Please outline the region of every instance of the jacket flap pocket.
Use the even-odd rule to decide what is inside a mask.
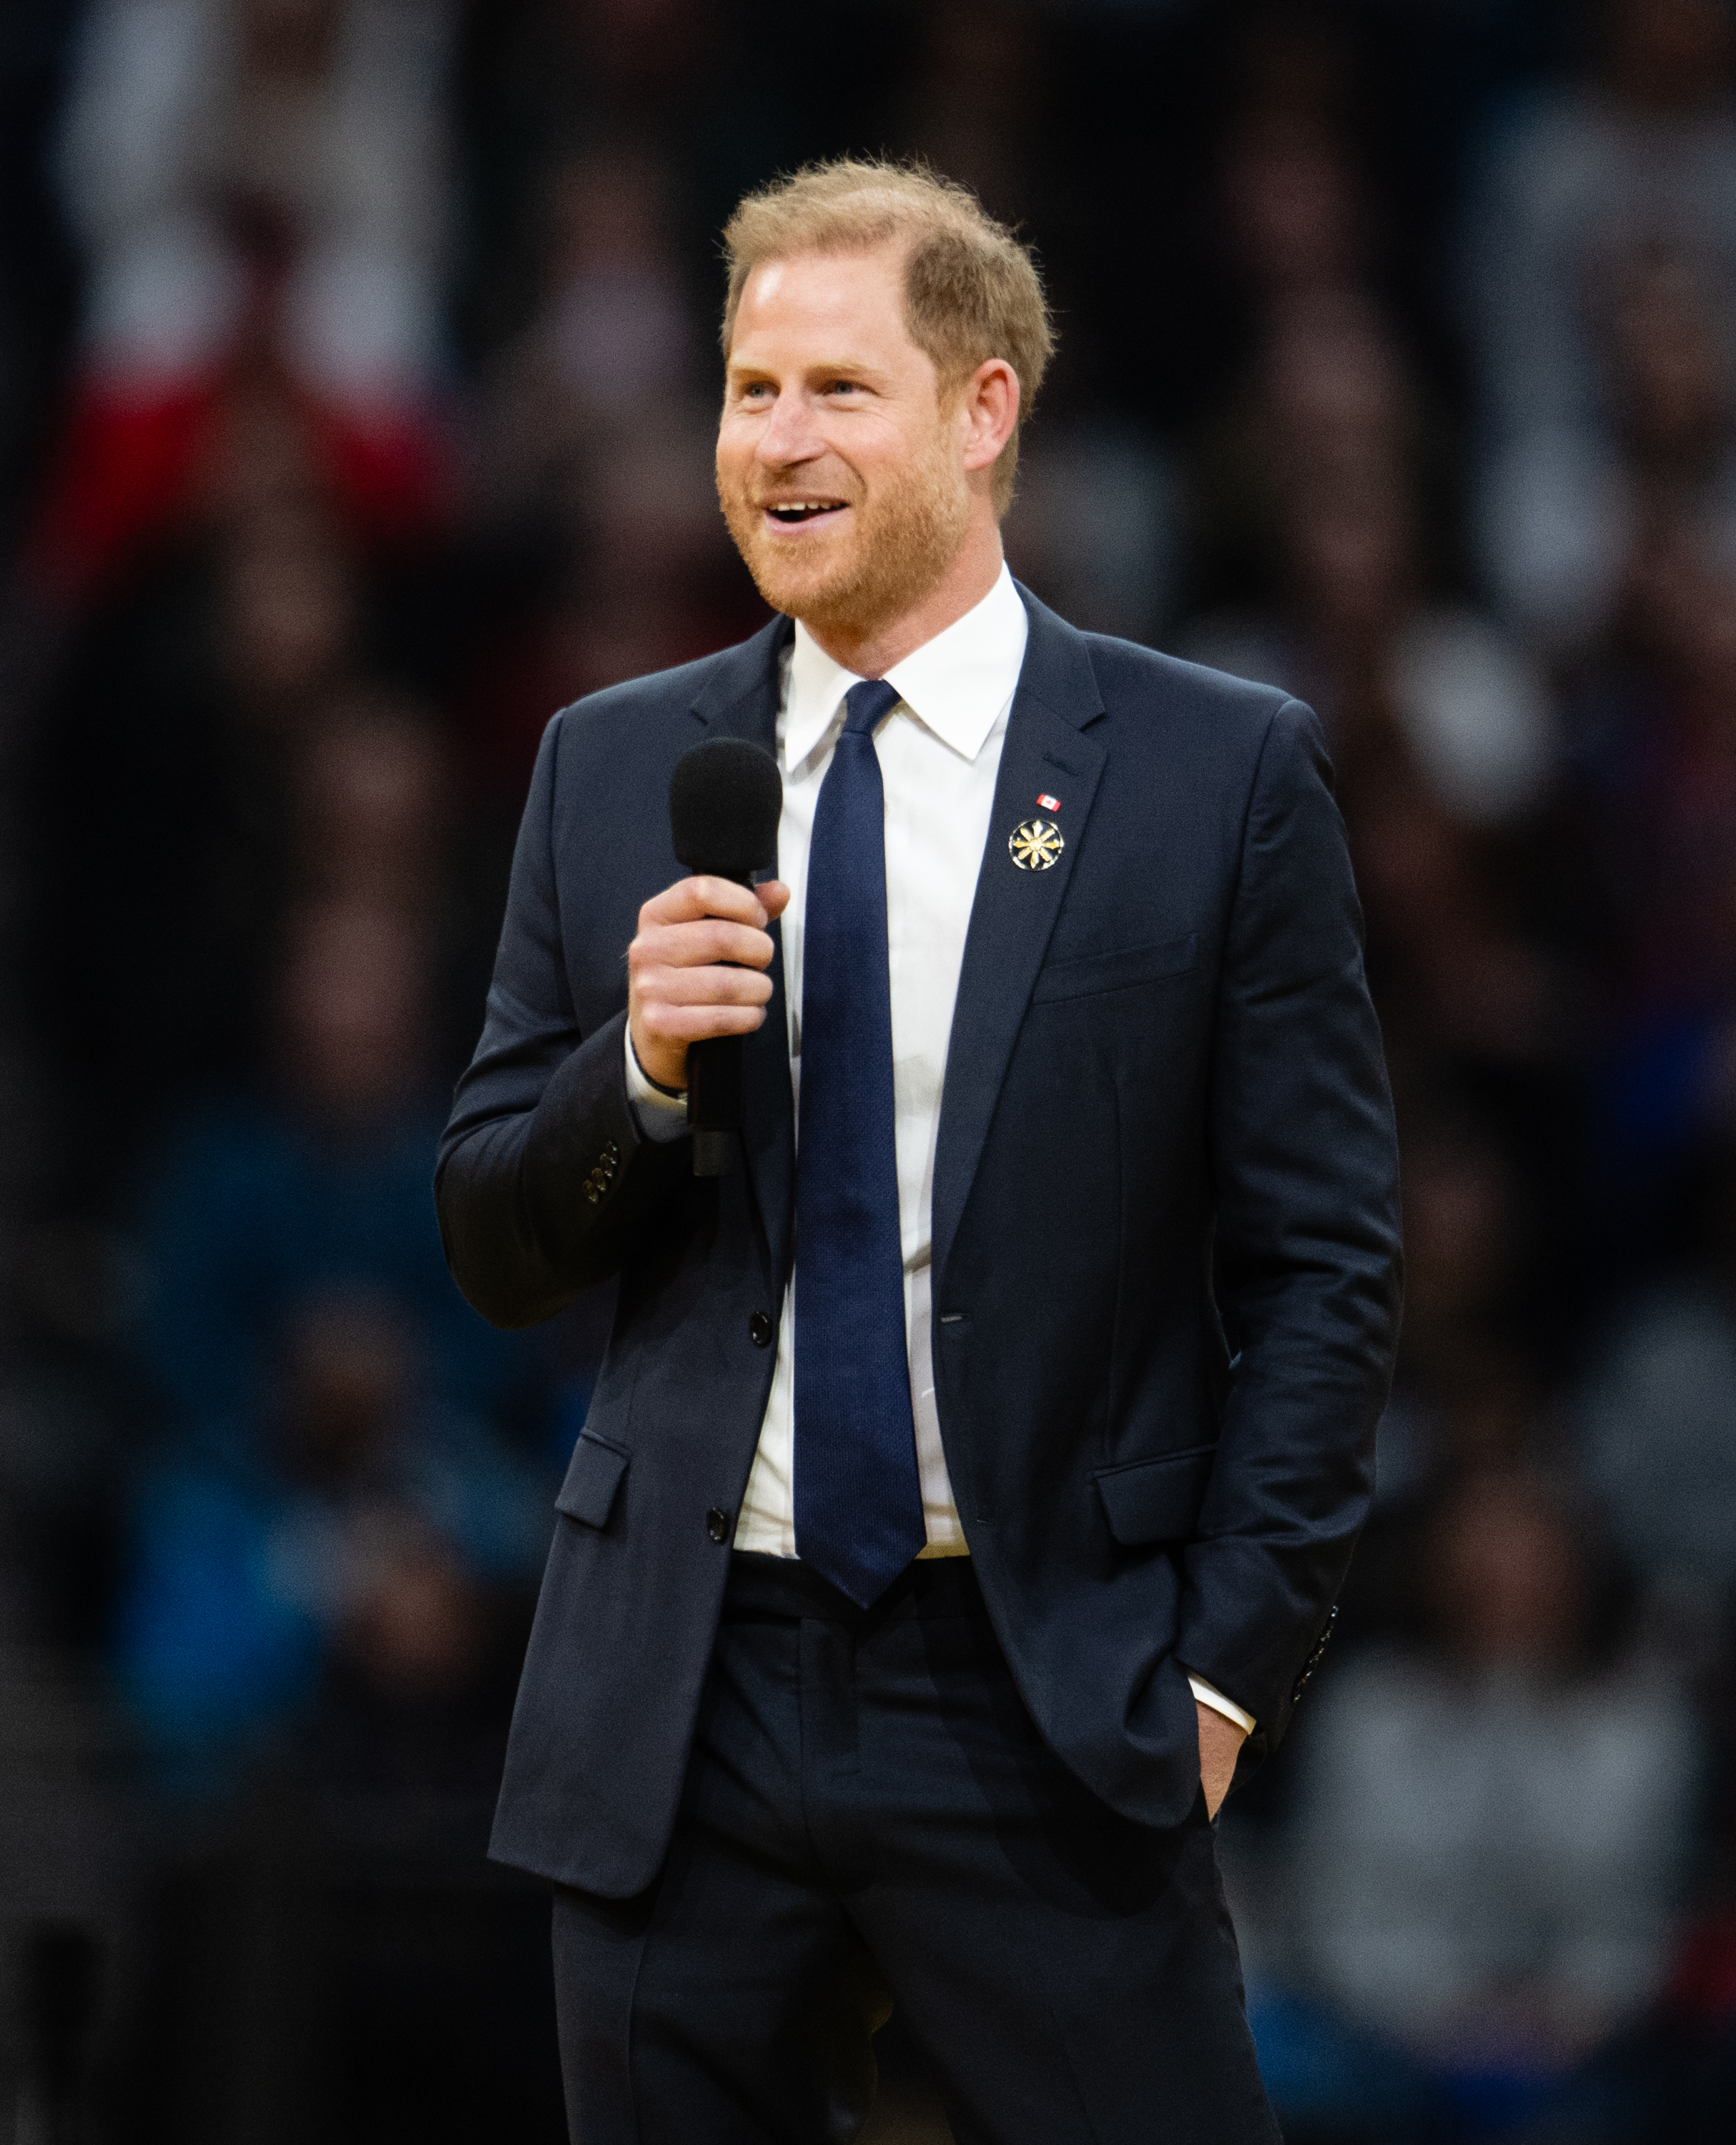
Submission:
[[[1144,1545],[1187,1539],[1194,1532],[1216,1454],[1216,1444],[1148,1460],[1127,1463],[1100,1471],[1093,1476],[1114,1537],[1125,1546]]]
[[[1039,973],[1032,993],[1033,1003],[1098,993],[1162,978],[1188,971],[1196,963],[1198,943],[1197,933],[1082,958],[1048,963]]]
[[[606,1525],[630,1456],[624,1450],[604,1441],[589,1431],[583,1431],[579,1438],[555,1506],[558,1511],[599,1530]]]

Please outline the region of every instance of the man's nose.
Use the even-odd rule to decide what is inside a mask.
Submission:
[[[758,457],[764,463],[785,467],[813,457],[823,450],[823,444],[804,399],[800,394],[779,394],[764,426],[761,429],[757,443]]]

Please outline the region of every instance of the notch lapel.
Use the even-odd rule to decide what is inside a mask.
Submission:
[[[949,1043],[937,1145],[933,1203],[933,1260],[938,1287],[977,1167],[1019,1028],[1078,857],[1107,752],[1083,730],[1103,709],[1084,637],[1019,587],[1030,616],[1030,635],[1001,757],[990,826],[971,913]],[[1023,822],[1035,817],[1054,818],[1064,842],[1058,859],[1047,870],[1020,869],[1009,853],[1009,838]],[[1062,800],[1058,814],[1041,811],[1036,799],[1052,791]]]
[[[767,1242],[773,1275],[780,1286],[788,1277],[790,1265],[794,1182],[793,1104],[790,1076],[788,1015],[784,983],[780,923],[770,928],[774,950],[770,974],[773,991],[762,1027],[744,1040],[744,1142],[749,1177]],[[793,628],[782,616],[729,654],[713,672],[690,711],[703,735],[739,737],[759,744],[776,757],[782,657]]]

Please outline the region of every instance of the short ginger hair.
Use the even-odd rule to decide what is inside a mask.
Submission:
[[[997,514],[1004,515],[1012,499],[1020,428],[1029,416],[1055,342],[1051,316],[1032,253],[1008,227],[989,216],[970,191],[919,163],[845,158],[809,165],[740,202],[723,232],[729,278],[720,339],[727,361],[744,286],[754,267],[799,253],[839,254],[866,251],[888,242],[905,242],[904,290],[906,325],[912,339],[934,362],[944,391],[958,386],[989,358],[1007,361],[1018,378],[1021,403],[1012,434],[993,467],[993,495]]]

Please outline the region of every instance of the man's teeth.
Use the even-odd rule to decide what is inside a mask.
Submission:
[[[775,518],[786,520],[798,520],[835,509],[840,503],[829,500],[779,503],[769,510]]]

